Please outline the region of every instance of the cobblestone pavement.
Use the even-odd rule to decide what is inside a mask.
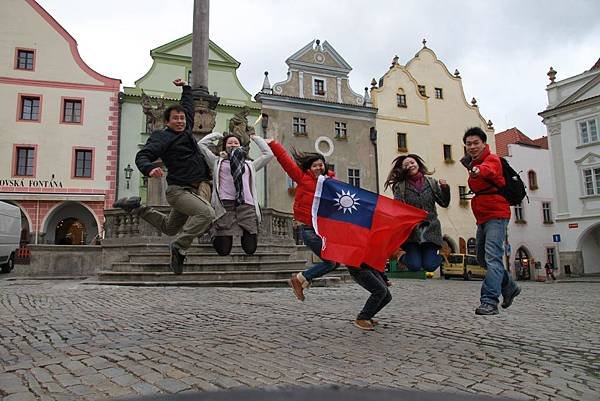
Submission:
[[[311,289],[304,304],[295,300],[290,289],[254,289],[89,287],[73,282],[0,281],[0,397],[7,401],[107,399],[132,395],[249,387],[272,388],[280,386],[347,385],[484,393],[522,399],[565,400],[598,400],[600,391],[600,283],[523,283],[523,292],[510,309],[495,317],[478,317],[473,314],[481,282],[396,280],[392,289],[394,299],[379,317],[382,324],[372,333],[362,332],[350,323],[368,294],[356,285]]]

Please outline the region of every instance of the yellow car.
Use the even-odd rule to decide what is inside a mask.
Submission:
[[[451,254],[447,257],[449,263],[443,262],[441,270],[441,274],[445,279],[449,279],[452,277],[461,277],[465,280],[469,280],[473,278],[484,278],[486,273],[486,269],[480,266],[475,255],[461,254]]]

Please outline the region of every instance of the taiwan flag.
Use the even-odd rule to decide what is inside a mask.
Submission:
[[[357,267],[364,263],[380,271],[384,271],[387,258],[406,241],[415,227],[426,218],[427,212],[423,210],[369,191],[358,188],[337,180],[319,176],[313,201],[312,212],[313,227],[323,241],[322,258],[350,266]]]

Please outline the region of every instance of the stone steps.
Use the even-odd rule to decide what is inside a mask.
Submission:
[[[160,271],[156,272],[144,271],[133,272],[113,271],[101,271],[97,273],[97,279],[100,281],[108,280],[113,281],[126,281],[130,280],[137,281],[169,281],[173,280],[182,281],[218,281],[222,280],[226,281],[241,280],[289,280],[292,274],[299,272],[295,269],[293,270],[259,270],[241,271],[237,270],[221,271],[189,271],[185,270],[181,275],[176,275],[169,271]]]
[[[248,261],[230,262],[226,261],[218,262],[205,262],[187,263],[187,259],[184,267],[184,271],[189,272],[206,272],[225,271],[229,272],[238,271],[246,272],[251,271],[257,272],[266,271],[301,271],[305,269],[305,260],[285,260],[263,261]],[[111,270],[106,270],[102,273],[111,272],[135,273],[144,272],[170,272],[169,264],[168,261],[158,262],[151,261],[147,262],[113,262]]]
[[[289,260],[290,256],[290,252],[258,252],[253,255],[248,255],[244,253],[232,253],[226,256],[221,256],[213,252],[187,251],[186,264],[203,264],[210,263],[217,264],[230,263],[266,262],[285,261]],[[169,252],[148,252],[144,253],[133,253],[129,254],[129,262],[134,263],[169,263],[170,257]]]
[[[82,282],[81,284],[88,285],[106,285],[129,286],[148,286],[152,287],[165,286],[202,287],[229,287],[252,288],[262,288],[285,287],[289,286],[288,279],[249,279],[227,280],[179,280],[179,276],[170,273],[172,278],[168,279],[152,281],[132,280],[108,280],[89,279]],[[345,281],[342,277],[329,276],[314,280],[311,286],[318,287],[323,287],[337,285]]]

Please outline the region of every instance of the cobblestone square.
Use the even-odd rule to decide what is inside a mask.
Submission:
[[[481,282],[430,280],[395,280],[391,289],[394,298],[378,317],[381,323],[375,332],[362,332],[350,323],[367,298],[367,292],[355,285],[309,289],[305,303],[297,302],[290,289],[147,288],[85,286],[75,281],[0,281],[0,398],[7,401],[44,400],[97,400],[148,394],[255,387],[338,385],[481,393],[523,399],[558,400],[599,400],[600,387],[600,283],[527,283],[511,308],[494,317],[474,316]]]

